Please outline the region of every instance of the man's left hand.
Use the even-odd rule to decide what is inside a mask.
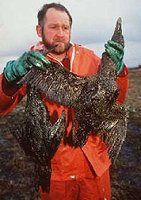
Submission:
[[[118,76],[123,69],[124,65],[123,61],[124,51],[124,47],[120,44],[111,40],[109,40],[105,46],[106,52],[110,55],[111,59],[115,62],[116,66],[116,72]]]

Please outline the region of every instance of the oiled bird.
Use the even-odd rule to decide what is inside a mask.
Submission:
[[[102,58],[97,75],[85,77],[78,76],[70,72],[62,66],[52,62],[49,66],[46,67],[46,71],[42,72],[33,68],[31,70],[27,75],[23,82],[27,83],[34,87],[39,91],[47,96],[51,101],[56,102],[62,105],[75,108],[75,116],[73,132],[72,137],[72,142],[75,147],[79,146],[82,147],[85,143],[87,139],[89,132],[91,131],[95,134],[106,134],[106,142],[110,145],[109,152],[112,158],[116,157],[119,151],[123,141],[126,135],[127,121],[127,114],[124,106],[116,105],[116,101],[119,91],[116,81],[116,65],[107,52],[102,53]],[[120,17],[117,22],[115,30],[111,40],[115,41],[124,46],[124,39],[122,34],[121,21]]]

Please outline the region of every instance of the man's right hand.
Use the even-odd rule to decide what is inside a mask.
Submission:
[[[33,67],[34,67],[41,70],[45,70],[48,64],[49,65],[50,65],[50,61],[45,58],[41,53],[34,51],[27,52],[25,52],[21,57],[16,60],[10,61],[7,63],[5,68],[4,69],[3,73],[8,82],[16,81],[20,79],[22,77]]]

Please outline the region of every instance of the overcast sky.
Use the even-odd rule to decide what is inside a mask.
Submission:
[[[133,59],[136,64],[141,64],[141,57],[140,59],[141,50],[141,0],[64,0],[56,1],[54,0],[53,2],[59,2],[65,5],[70,11],[72,15],[73,19],[72,35],[71,39],[73,43],[74,42],[80,43],[88,46],[95,50],[96,50],[97,54],[101,54],[105,42],[111,38],[115,25],[116,21],[119,16],[122,17],[123,25],[123,32],[126,46],[125,51],[125,58],[127,61],[129,66],[133,64]],[[41,8],[43,4],[52,2],[47,0],[0,0],[0,58],[2,59],[3,56],[18,56],[25,51],[29,49],[32,44],[36,43],[39,39],[36,35],[35,29],[37,22],[37,11]]]

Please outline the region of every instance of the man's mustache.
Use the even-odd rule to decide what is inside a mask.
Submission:
[[[64,39],[60,39],[62,38],[58,39],[55,39],[54,42],[60,42],[65,43]]]

